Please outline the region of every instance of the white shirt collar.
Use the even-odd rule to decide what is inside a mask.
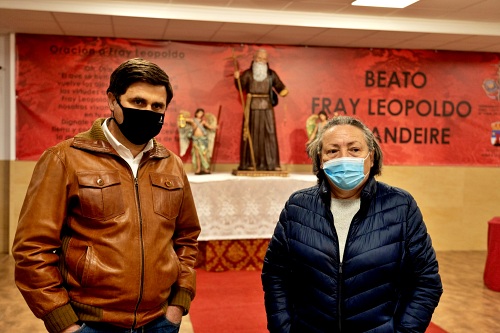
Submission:
[[[152,139],[148,142],[144,148],[138,155],[134,157],[130,150],[116,139],[112,134],[109,129],[107,125],[107,121],[112,118],[107,118],[102,124],[102,128],[105,136],[111,145],[117,152],[130,166],[133,172],[134,176],[137,176],[137,171],[141,160],[144,153],[148,151],[153,148],[153,141]]]

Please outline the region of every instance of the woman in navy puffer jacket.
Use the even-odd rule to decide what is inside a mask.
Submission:
[[[262,275],[269,332],[312,333],[366,333],[425,332],[442,293],[442,286],[434,250],[420,211],[413,197],[404,190],[376,181],[374,176],[381,174],[382,152],[371,131],[357,119],[343,116],[331,119],[316,139],[307,146],[318,180],[318,185],[293,193],[281,213],[265,257]]]

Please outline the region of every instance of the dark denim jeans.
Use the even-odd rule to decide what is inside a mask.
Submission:
[[[80,329],[74,333],[178,333],[180,329],[180,324],[174,324],[167,320],[165,316],[163,316],[141,327],[132,330],[111,325],[107,324],[91,322],[83,323]]]

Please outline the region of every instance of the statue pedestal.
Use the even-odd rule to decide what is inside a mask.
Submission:
[[[238,170],[236,169],[232,171],[232,175],[239,176],[260,177],[267,177],[271,176],[280,177],[288,177],[290,172],[282,170],[277,171],[257,170]]]

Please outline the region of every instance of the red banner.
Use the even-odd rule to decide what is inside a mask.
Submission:
[[[192,112],[200,107],[215,115],[221,110],[213,163],[238,163],[243,109],[233,79],[233,53],[237,55],[240,69],[248,69],[255,49],[264,48],[268,51],[270,67],[276,71],[290,92],[275,109],[281,164],[306,164],[311,162],[305,153],[306,119],[324,109],[330,116],[337,114],[353,115],[363,120],[378,136],[388,165],[467,165],[500,166],[500,55],[495,53],[450,52],[440,51],[312,47],[228,44],[208,44],[105,38],[73,37],[19,34],[16,38],[17,50],[17,132],[16,153],[19,160],[36,160],[46,148],[89,128],[94,118],[110,116],[106,94],[111,72],[122,62],[132,57],[141,57],[157,63],[170,75],[174,90],[174,98],[167,111],[166,122],[158,140],[175,152],[180,152],[176,118],[181,109]]]

